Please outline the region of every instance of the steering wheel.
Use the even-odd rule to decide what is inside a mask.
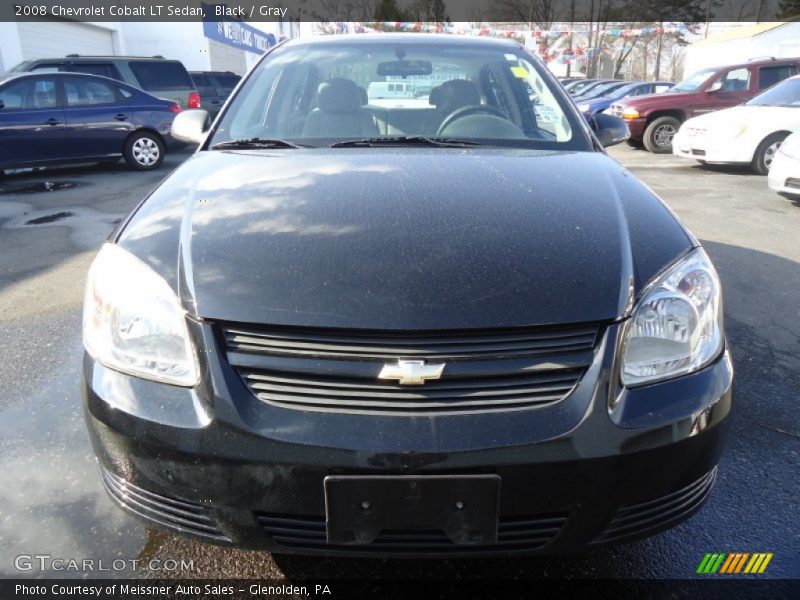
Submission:
[[[441,136],[443,131],[454,122],[462,118],[476,114],[487,114],[507,119],[506,115],[496,108],[489,105],[471,105],[457,109],[449,114],[442,122],[437,131],[437,136]]]

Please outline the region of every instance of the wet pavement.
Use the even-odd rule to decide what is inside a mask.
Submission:
[[[693,518],[669,532],[640,542],[577,556],[506,560],[426,561],[326,559],[285,556],[223,548],[149,530],[114,507],[101,488],[84,427],[78,385],[81,359],[80,314],[85,273],[97,247],[126,213],[188,153],[170,155],[161,172],[132,173],[120,165],[15,175],[0,180],[0,377],[4,392],[0,397],[0,577],[53,575],[34,561],[29,571],[15,568],[15,557],[38,554],[58,558],[102,561],[107,570],[60,571],[57,575],[75,577],[161,576],[298,578],[471,577],[691,577],[705,552],[774,552],[767,576],[800,578],[800,511],[798,507],[800,447],[800,204],[770,193],[765,180],[740,169],[704,169],[672,156],[656,156],[622,146],[610,152],[660,194],[703,242],[717,265],[725,286],[726,322],[737,371],[736,403],[732,416],[732,433],[715,488],[706,506]],[[153,573],[132,564],[136,561],[172,560],[193,562],[190,571]]]

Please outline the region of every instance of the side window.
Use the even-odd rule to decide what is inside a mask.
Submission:
[[[52,79],[28,79],[17,85],[23,85],[21,109],[42,109],[53,108],[57,106],[57,102],[56,81]],[[16,94],[12,96],[12,101],[16,99]]]
[[[750,71],[747,67],[740,68],[731,70],[724,74],[721,79],[722,83],[721,91],[726,92],[735,92],[746,91],[749,86]]]
[[[30,70],[34,72],[41,73],[58,72],[62,67],[58,64],[39,64]]]
[[[126,99],[128,99],[134,96],[134,93],[127,89],[122,87],[116,87],[117,91]]]
[[[23,108],[26,84],[29,83],[25,80],[9,84],[0,91],[0,100],[2,100],[4,104],[4,110],[19,109]]]
[[[77,78],[72,78],[64,81],[64,86],[67,99],[67,103],[70,107],[115,103],[116,97],[112,87],[104,82],[87,79]]]
[[[212,96],[216,96],[217,92],[210,78],[201,73],[196,73],[191,75],[194,84],[202,99]]]
[[[661,93],[671,88],[672,86],[664,84],[655,84],[653,87],[652,93]]]
[[[122,81],[122,78],[115,66],[111,63],[74,63],[67,66],[64,70],[95,75],[98,75]]]
[[[785,79],[796,74],[796,68],[792,65],[780,65],[778,66],[768,66],[759,68],[759,75],[758,86],[759,90],[764,90]]]

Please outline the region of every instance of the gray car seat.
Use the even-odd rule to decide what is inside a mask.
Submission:
[[[344,79],[331,79],[321,83],[318,88],[317,95],[317,107],[308,114],[303,130],[303,137],[317,138],[366,137],[379,135],[379,130],[371,113],[361,107],[363,99],[360,88],[352,81]]]
[[[475,82],[461,79],[447,81],[431,90],[428,102],[436,107],[434,111],[427,111],[431,114],[426,116],[423,132],[428,135],[434,135],[445,118],[457,109],[481,104],[480,88]]]

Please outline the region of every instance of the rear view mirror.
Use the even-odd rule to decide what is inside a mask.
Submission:
[[[416,60],[399,60],[379,63],[377,71],[377,74],[381,76],[400,77],[427,75],[432,74],[432,64],[430,61]]]
[[[208,112],[202,109],[192,109],[183,111],[177,114],[172,122],[171,131],[172,136],[176,139],[191,144],[200,144],[204,139],[207,126]]]
[[[591,123],[603,147],[615,145],[628,139],[630,135],[629,128],[624,120],[616,116],[602,113],[598,113],[592,119]]]

